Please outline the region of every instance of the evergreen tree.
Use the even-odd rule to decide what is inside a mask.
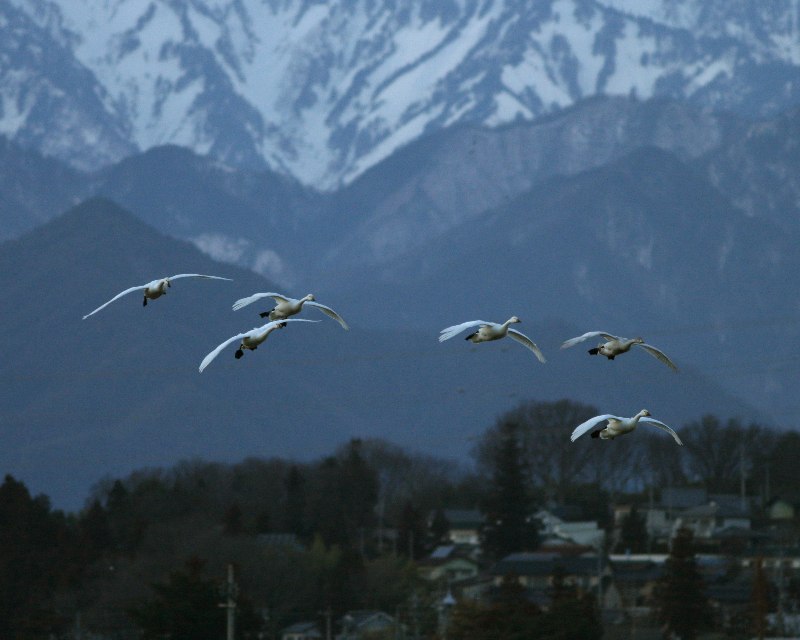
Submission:
[[[495,450],[490,460],[491,470],[490,492],[484,511],[487,517],[487,524],[484,530],[483,549],[490,557],[501,558],[511,553],[535,549],[538,544],[538,537],[535,525],[527,519],[532,510],[532,502],[528,479],[519,438],[518,425],[512,421],[501,424],[499,445]]]
[[[638,553],[644,553],[647,549],[647,543],[648,537],[645,520],[634,504],[628,514],[623,518],[620,530],[620,536],[618,548],[623,552]]]
[[[202,574],[205,562],[196,558],[188,560],[183,570],[172,572],[167,581],[151,585],[156,597],[138,604],[129,611],[130,617],[140,629],[145,640],[154,640],[167,637],[173,640],[215,640],[224,637],[226,625],[226,613],[219,605],[222,600],[219,589],[221,582],[206,578]],[[237,598],[237,624],[238,634],[241,638],[258,632],[260,623],[245,598]]]
[[[665,572],[656,592],[659,621],[663,624],[667,632],[672,634],[683,640],[695,640],[699,631],[710,626],[711,618],[711,611],[705,592],[704,583],[696,564],[693,545],[693,535],[690,529],[680,528],[673,539],[670,554],[665,563]]]
[[[270,512],[265,509],[260,511],[256,517],[255,524],[255,534],[264,534],[272,532],[272,521]]]
[[[603,628],[597,608],[595,596],[590,592],[580,593],[576,587],[565,580],[566,573],[562,566],[556,565],[551,576],[551,605],[541,618],[538,624],[540,636],[549,640],[599,640],[603,635]]]
[[[753,631],[759,640],[763,640],[767,631],[767,620],[766,616],[769,610],[769,592],[767,579],[763,570],[763,557],[758,557],[755,564],[753,579],[752,607],[753,621]]]
[[[434,513],[429,526],[429,533],[432,543],[434,546],[446,543],[449,530],[450,524],[446,517],[442,508],[437,508]]]
[[[243,530],[243,513],[241,508],[238,503],[234,503],[226,510],[223,519],[224,532],[226,535],[237,536],[242,534]]]
[[[407,557],[412,560],[420,558],[423,554],[425,539],[425,530],[421,514],[414,507],[409,500],[404,505],[402,510],[397,528],[398,541],[397,548],[398,553]]]
[[[99,500],[94,500],[91,506],[81,517],[79,521],[79,526],[83,549],[85,557],[91,560],[95,559],[104,553],[111,546],[111,533],[109,525],[107,512],[101,504]]]
[[[361,440],[352,440],[339,456],[324,459],[316,469],[314,490],[310,492],[310,510],[314,531],[321,534],[326,544],[341,546],[346,553],[347,547],[358,549],[359,554],[368,542],[370,529],[375,525],[375,508],[378,498],[378,480],[376,472],[368,465],[361,452]]]
[[[143,521],[135,515],[135,500],[123,483],[117,479],[113,484],[107,495],[106,506],[111,539],[111,545],[114,550],[129,554],[133,554],[139,546],[144,534],[145,525]]]
[[[24,484],[7,474],[0,488],[0,639],[47,637],[62,630],[64,621],[59,619],[54,610],[52,599],[57,585],[69,577],[76,552],[74,539],[61,513],[51,512],[49,501],[45,496],[32,497]]]
[[[340,486],[342,501],[341,505],[346,519],[345,523],[350,533],[357,533],[360,539],[366,530],[375,524],[375,509],[379,496],[379,483],[377,473],[368,464],[362,453],[362,441],[354,438],[348,445],[342,460]]]
[[[307,535],[306,520],[307,494],[306,479],[300,470],[296,465],[291,465],[284,481],[285,499],[284,519],[287,532],[293,533],[303,539]]]

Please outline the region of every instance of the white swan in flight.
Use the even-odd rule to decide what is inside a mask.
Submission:
[[[445,328],[440,332],[439,341],[442,342],[451,338],[468,328],[479,326],[477,330],[464,338],[474,343],[478,343],[501,339],[507,335],[529,349],[534,353],[540,362],[545,363],[546,361],[540,349],[530,338],[515,330],[508,328],[510,324],[522,322],[518,317],[513,316],[501,324],[479,320],[465,322],[460,324]]]
[[[298,319],[285,319],[287,320],[272,321],[264,325],[236,335],[231,337],[223,342],[204,357],[199,367],[201,373],[217,356],[226,346],[240,339],[240,344],[234,355],[236,359],[240,359],[243,355],[245,349],[250,350],[254,350],[265,341],[271,332],[279,328],[285,327],[288,322],[320,322],[316,320]]]
[[[154,280],[146,284],[129,288],[119,293],[111,299],[87,315],[83,316],[83,320],[87,318],[101,310],[116,300],[132,292],[143,290],[144,294],[143,303],[146,307],[148,299],[154,300],[166,294],[167,288],[171,287],[171,281],[177,279],[190,277],[231,281],[233,279],[221,277],[199,274],[178,274],[176,275]]]
[[[600,423],[607,420],[607,425],[603,428],[592,431],[591,437],[610,440],[634,431],[640,422],[654,426],[671,435],[678,445],[683,445],[677,433],[670,427],[664,423],[650,417],[650,412],[643,409],[632,417],[628,418],[607,414],[597,416],[586,421],[574,429],[570,438],[572,442],[592,429]]]
[[[673,370],[677,372],[677,366],[662,351],[651,345],[645,343],[642,337],[630,339],[620,337],[601,331],[592,331],[579,336],[565,341],[561,346],[562,350],[591,338],[602,337],[606,340],[596,347],[589,350],[588,353],[592,355],[603,355],[612,360],[617,356],[630,350],[632,346],[638,346]]]
[[[339,314],[329,307],[314,301],[315,300],[313,294],[309,294],[300,299],[290,298],[281,294],[272,292],[267,292],[263,293],[257,293],[247,297],[237,300],[233,305],[233,310],[238,310],[256,301],[266,297],[272,297],[276,303],[273,310],[262,312],[258,315],[263,318],[267,317],[271,320],[276,320],[285,319],[300,312],[304,305],[311,306],[318,309],[325,314],[339,323],[345,330],[349,330],[349,326]]]

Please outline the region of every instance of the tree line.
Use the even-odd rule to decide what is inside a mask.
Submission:
[[[305,463],[282,459],[248,459],[233,465],[202,461],[184,461],[170,468],[141,470],[122,478],[106,478],[97,483],[80,513],[54,511],[46,496],[31,496],[22,481],[6,475],[0,494],[0,638],[32,638],[63,635],[80,626],[121,638],[127,632],[160,638],[182,619],[198,622],[188,638],[218,637],[223,620],[218,587],[228,563],[235,563],[241,592],[239,637],[272,634],[291,622],[338,616],[351,609],[375,608],[391,612],[433,634],[437,627],[434,602],[443,595],[419,579],[414,564],[440,542],[448,524],[441,517],[445,508],[479,508],[487,517],[482,546],[487,560],[537,546],[537,525],[529,516],[543,505],[557,503],[581,506],[585,517],[610,526],[609,504],[616,498],[641,496],[649,487],[701,485],[712,491],[736,491],[743,475],[750,492],[798,500],[800,435],[708,416],[679,429],[686,447],[644,429],[613,442],[569,441],[569,432],[580,422],[598,413],[594,407],[567,401],[524,403],[503,415],[475,443],[472,465],[411,452],[381,440],[353,440],[320,460]],[[468,628],[519,600],[511,587],[501,594],[496,612],[473,611]],[[205,610],[208,617],[179,615],[181,598]],[[588,603],[561,593],[562,606],[580,608]]]

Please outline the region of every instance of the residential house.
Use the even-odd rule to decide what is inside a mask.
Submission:
[[[467,555],[464,550],[454,545],[438,546],[428,558],[417,562],[417,569],[419,574],[423,579],[448,585],[477,576],[479,572],[479,564]]]
[[[391,640],[404,634],[404,629],[395,618],[379,610],[355,610],[347,613],[340,619],[341,633],[336,636],[336,640]]]
[[[665,554],[627,554],[613,554],[609,556],[614,576],[614,582],[620,594],[620,607],[629,611],[646,609],[652,598],[657,583],[663,575]]]
[[[297,535],[293,533],[263,533],[257,535],[256,539],[258,543],[267,548],[283,550],[301,551],[305,548],[300,541]]]
[[[748,497],[743,498],[736,494],[710,494],[703,488],[683,488],[670,487],[662,489],[659,501],[640,507],[640,512],[644,517],[648,536],[657,543],[667,543],[675,534],[677,530],[684,527],[691,530],[698,541],[713,541],[719,532],[728,529],[749,529],[751,525],[753,499]],[[618,505],[615,509],[615,523],[618,527],[625,515],[630,512],[630,505]]]
[[[443,513],[445,518],[448,523],[448,530],[447,537],[450,542],[457,545],[469,545],[476,546],[480,544],[481,538],[481,531],[485,522],[485,517],[480,511],[471,509],[445,509]]]
[[[587,547],[596,547],[604,542],[605,531],[599,528],[596,521],[576,520],[567,521],[552,511],[543,509],[536,513],[534,517],[541,525],[539,532],[543,538],[557,538]]]
[[[284,629],[281,635],[281,640],[319,640],[323,637],[316,622],[303,621],[305,622],[298,622]]]
[[[603,554],[598,556],[597,552],[583,553],[579,555],[564,555],[557,553],[525,552],[511,554],[496,563],[490,570],[495,586],[500,586],[505,577],[512,576],[522,585],[534,593],[548,593],[551,589],[553,576],[560,573],[565,583],[585,592],[597,592],[599,578],[601,583],[604,608],[618,608],[620,604],[618,591],[613,584],[611,567]]]

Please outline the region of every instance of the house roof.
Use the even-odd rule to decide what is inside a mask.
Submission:
[[[582,520],[584,516],[583,514],[583,510],[580,506],[567,504],[565,505],[557,505],[548,510],[555,516],[565,522],[570,522]]]
[[[752,541],[772,539],[775,537],[771,532],[765,531],[758,531],[743,527],[730,526],[716,531],[715,530],[714,537],[721,539],[743,539]]]
[[[752,600],[753,586],[751,581],[735,580],[737,581],[724,581],[714,582],[707,584],[705,590],[707,595],[710,599],[720,603],[729,604],[750,604]]]
[[[709,494],[709,502],[716,504],[719,510],[719,515],[729,517],[737,515],[744,516],[749,516],[751,509],[751,498],[745,496],[743,501],[741,494],[735,494],[726,493],[722,494]]]
[[[283,630],[281,634],[296,634],[313,635],[321,637],[321,634],[317,625],[315,622],[305,621],[301,621],[293,624]]]
[[[360,627],[376,619],[381,619],[391,623],[394,619],[388,614],[379,610],[352,610],[354,611],[349,611],[342,617],[342,622],[348,625],[352,625],[356,628]]]
[[[443,512],[445,517],[451,528],[477,528],[483,525],[485,521],[485,516],[479,510],[471,509],[445,509]]]
[[[265,546],[276,547],[287,547],[298,550],[302,550],[303,546],[300,542],[296,534],[292,533],[264,533],[257,536],[257,541]]]
[[[443,545],[435,548],[433,552],[430,554],[429,558],[433,560],[440,560],[449,558],[452,554],[455,549],[455,545]]]
[[[660,506],[663,508],[678,509],[684,509],[705,503],[708,499],[707,491],[703,488],[677,487],[666,487],[661,490]]]
[[[704,504],[687,508],[682,511],[680,515],[683,518],[714,518],[717,514],[718,510],[716,505],[712,504]]]
[[[594,554],[585,554],[578,556],[563,555],[555,553],[535,553],[517,553],[507,556],[498,562],[490,569],[490,573],[494,576],[512,574],[523,576],[547,576],[552,575],[557,567],[564,571],[568,575],[596,575],[598,570],[598,557]],[[601,557],[600,563],[605,566],[605,559]]]
[[[620,583],[633,584],[645,584],[657,580],[663,575],[664,569],[664,565],[648,560],[623,560],[619,561],[615,560],[612,563],[614,578]]]

